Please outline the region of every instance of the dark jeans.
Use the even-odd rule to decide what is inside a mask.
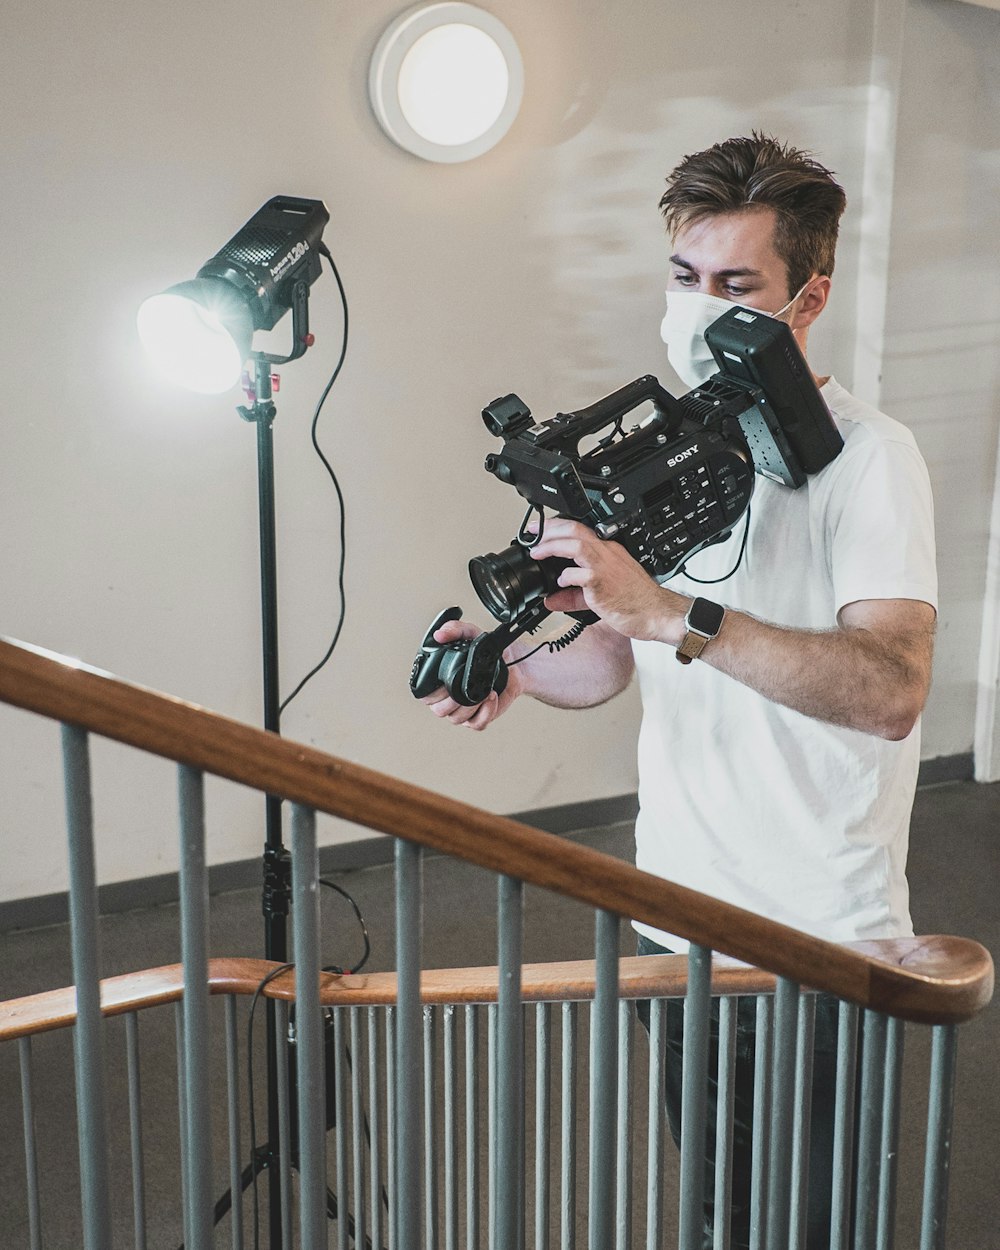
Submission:
[[[825,1250],[829,1247],[831,1212],[832,1172],[839,1001],[833,995],[817,995],[810,1136],[807,1250]],[[731,1250],[749,1250],[756,1013],[756,997],[746,996],[737,999],[736,1056],[731,1216]],[[683,1000],[672,999],[665,1002],[665,1097],[667,1120],[675,1144],[680,1148],[684,1006]],[[719,999],[714,997],[711,1009],[705,1191],[705,1250],[711,1250],[714,1221],[715,1135],[719,1030]],[[637,951],[639,955],[672,953],[640,934]],[[650,1006],[646,999],[636,1003],[638,1017],[649,1032]]]

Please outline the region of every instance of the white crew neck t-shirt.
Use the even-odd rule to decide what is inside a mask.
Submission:
[[[898,743],[822,722],[781,706],[699,661],[681,666],[672,647],[657,642],[634,642],[633,649],[644,708],[638,748],[640,810],[636,826],[638,868],[820,937],[837,942],[912,935],[905,869],[910,816],[919,763],[919,725]],[[737,573],[714,586],[702,586],[680,574],[667,584],[682,593],[700,595],[781,626],[817,630],[834,629],[839,609],[858,600],[905,598],[937,604],[933,511],[927,468],[908,429],[852,396],[831,377],[821,391],[845,442],[838,457],[796,491],[757,474],[746,551]],[[744,528],[742,519],[730,539],[696,555],[687,563],[690,574],[705,579],[723,576],[736,563]],[[635,921],[636,930],[681,953],[688,942]],[[849,685],[856,678],[846,670],[841,679]]]

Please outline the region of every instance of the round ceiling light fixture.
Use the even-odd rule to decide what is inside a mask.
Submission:
[[[374,51],[370,65],[369,88],[372,107],[380,124],[395,144],[428,161],[454,163],[473,159],[495,146],[509,130],[517,114],[523,93],[523,63],[514,37],[496,17],[469,3],[448,2],[418,5],[397,17],[384,32]]]

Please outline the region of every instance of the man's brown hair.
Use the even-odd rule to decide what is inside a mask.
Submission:
[[[667,187],[658,204],[670,233],[714,215],[766,207],[776,212],[775,247],[787,268],[789,295],[796,293],[814,274],[832,275],[839,223],[847,198],[831,172],[809,154],[754,131],[750,137],[734,137],[683,159],[667,177]]]

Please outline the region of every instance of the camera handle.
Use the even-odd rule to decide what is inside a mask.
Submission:
[[[493,690],[501,694],[507,685],[508,669],[502,653],[516,638],[535,629],[552,613],[540,599],[518,617],[476,637],[443,644],[435,641],[434,633],[448,621],[461,619],[461,607],[447,608],[436,617],[429,627],[411,668],[410,687],[415,698],[424,698],[443,685],[455,702],[465,706],[474,706],[484,701]]]

